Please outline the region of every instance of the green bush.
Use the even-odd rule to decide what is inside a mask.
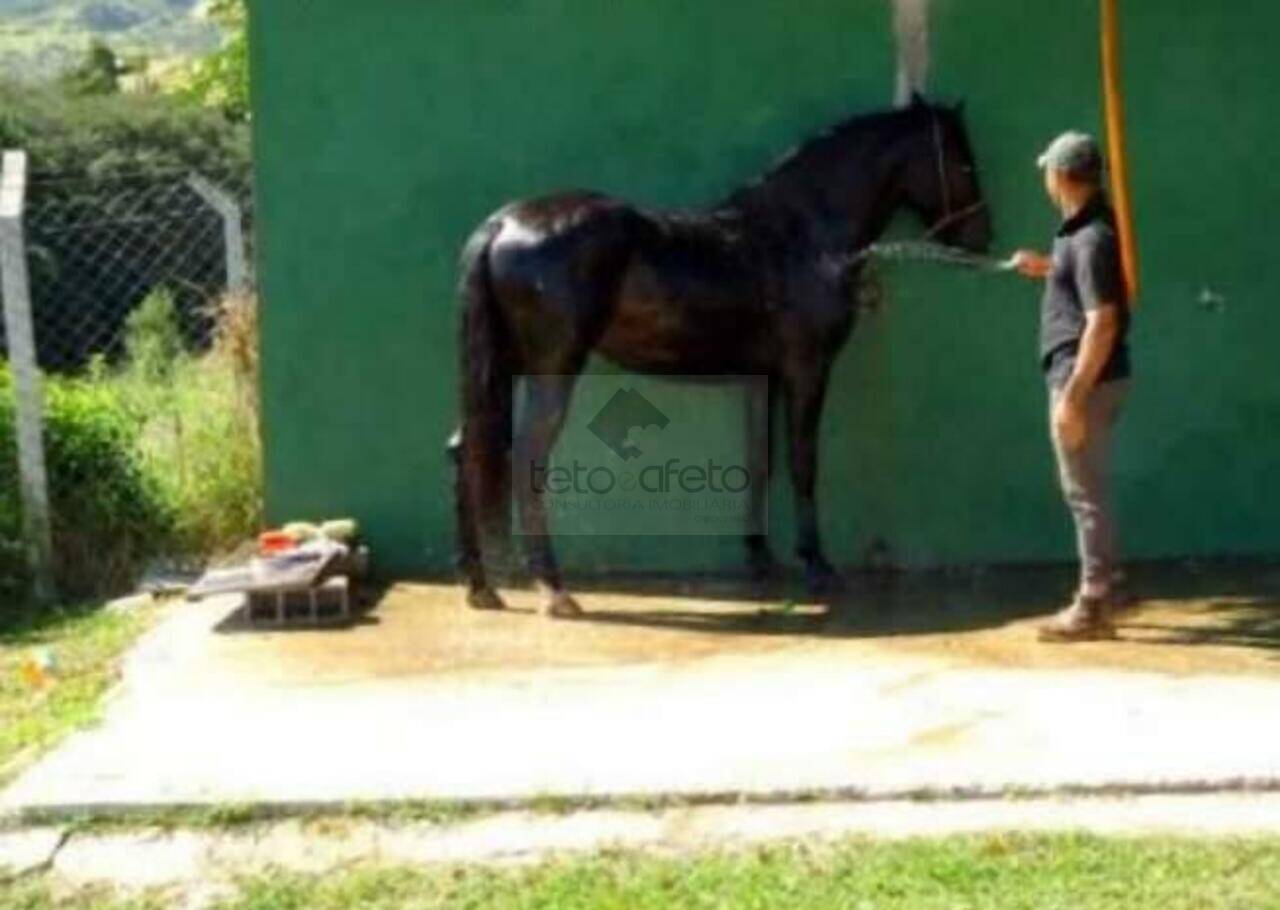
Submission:
[[[256,309],[252,298],[228,298],[218,309],[214,342],[210,350],[195,356],[182,349],[172,297],[161,289],[142,301],[127,320],[126,359],[116,367],[97,360],[80,378],[45,376],[45,442],[51,504],[56,581],[63,600],[99,596],[130,590],[147,562],[157,557],[199,561],[234,548],[260,528],[262,513],[261,455],[258,430]],[[28,584],[22,537],[22,512],[16,467],[13,387],[7,366],[0,361],[0,603],[13,603]]]
[[[173,525],[172,509],[163,500],[161,488],[147,469],[139,444],[143,426],[117,390],[100,380],[45,377],[45,447],[54,552],[54,570],[60,596],[67,599],[101,596],[129,590],[147,560],[162,549]],[[21,505],[14,459],[16,450],[13,387],[7,365],[0,368],[0,458],[5,466],[0,472],[0,586],[21,590],[27,582],[21,544]]]
[[[116,94],[73,97],[51,85],[42,86],[0,80],[0,147],[26,149],[33,178],[32,205],[37,205],[46,198],[90,192],[96,183],[107,184],[125,178],[139,182],[149,174],[195,171],[216,179],[235,175],[248,176],[249,150],[247,127],[230,122],[224,115],[175,97],[139,94]],[[41,176],[57,176],[57,181],[41,182]]]
[[[242,122],[249,117],[249,63],[246,0],[207,0],[206,13],[225,30],[226,35],[220,47],[196,61],[189,74],[189,81],[181,91],[205,106],[223,111],[228,118]]]
[[[175,300],[168,288],[157,288],[147,295],[129,315],[125,323],[125,347],[128,367],[144,385],[168,390],[173,387],[175,370],[184,353]]]
[[[0,373],[0,427],[0,445],[9,447],[0,451],[0,605],[16,603],[22,599],[28,583],[28,577],[25,553],[22,542],[22,522],[17,473],[16,452],[13,448],[12,401],[7,370]],[[0,614],[5,612],[0,606]],[[1,625],[4,617],[0,615]]]

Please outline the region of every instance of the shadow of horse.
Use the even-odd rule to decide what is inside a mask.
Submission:
[[[788,577],[764,589],[749,581],[709,576],[695,579],[650,577],[575,579],[576,586],[583,592],[664,599],[660,608],[619,609],[594,605],[579,618],[578,622],[730,635],[753,635],[834,638],[867,638],[975,632],[1046,613],[1059,605],[1060,593],[1071,575],[1061,567],[1038,567],[1030,569],[921,573],[875,572],[849,573],[842,591],[817,603],[807,596],[803,577]]]
[[[715,577],[681,578],[576,579],[578,587],[585,592],[664,599],[661,608],[620,609],[594,606],[578,622],[732,636],[782,636],[830,639],[931,636],[983,632],[1048,614],[1062,605],[1074,579],[1074,570],[1066,566],[1032,566],[946,572],[899,573],[871,572],[849,574],[847,590],[824,606],[806,600],[802,580],[792,578],[764,592],[745,581]],[[1259,649],[1280,654],[1280,572],[1268,564],[1223,564],[1205,569],[1183,564],[1153,563],[1135,567],[1130,578],[1137,602],[1119,618],[1125,640],[1135,644],[1174,646],[1188,645]]]

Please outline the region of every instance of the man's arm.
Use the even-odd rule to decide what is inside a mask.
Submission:
[[[1089,396],[1109,358],[1119,331],[1118,304],[1107,303],[1096,306],[1086,313],[1086,327],[1081,339],[1074,368],[1053,415],[1053,428],[1060,442],[1070,451],[1085,445],[1087,435],[1086,408]]]
[[[1110,234],[1092,238],[1076,252],[1075,279],[1086,319],[1086,326],[1081,338],[1073,371],[1064,389],[1054,423],[1061,440],[1069,449],[1084,445],[1086,435],[1085,410],[1089,397],[1113,352],[1121,327],[1123,292],[1118,248]]]
[[[1092,391],[1113,350],[1120,328],[1119,308],[1122,304],[1108,302],[1101,303],[1086,312],[1086,327],[1082,336],[1073,372],[1064,389],[1064,395],[1083,405]]]
[[[1086,402],[1113,351],[1120,330],[1123,299],[1122,271],[1118,246],[1113,235],[1108,233],[1089,233],[1083,237],[1075,256],[1074,278],[1086,319],[1086,327],[1081,339],[1074,370],[1064,390],[1065,396],[1082,405]]]

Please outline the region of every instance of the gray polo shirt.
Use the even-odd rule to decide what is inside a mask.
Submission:
[[[1040,353],[1042,367],[1050,384],[1058,388],[1067,382],[1073,370],[1077,352],[1086,324],[1086,313],[1105,302],[1120,305],[1120,331],[1110,356],[1099,377],[1100,383],[1127,378],[1131,372],[1127,340],[1129,313],[1118,240],[1111,210],[1100,191],[1077,213],[1063,222],[1054,240],[1051,271],[1047,279],[1041,308]]]

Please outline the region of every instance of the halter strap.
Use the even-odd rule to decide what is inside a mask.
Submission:
[[[950,187],[943,146],[942,128],[940,119],[934,111],[931,115],[932,137],[939,181],[939,188],[943,203],[943,216],[925,232],[924,238],[929,239],[952,224],[965,220],[986,207],[985,201],[980,200],[958,211],[953,211]]]
[[[940,191],[943,201],[944,217],[951,215],[951,197],[943,146],[942,129],[940,119],[934,112],[931,116],[932,134]]]

